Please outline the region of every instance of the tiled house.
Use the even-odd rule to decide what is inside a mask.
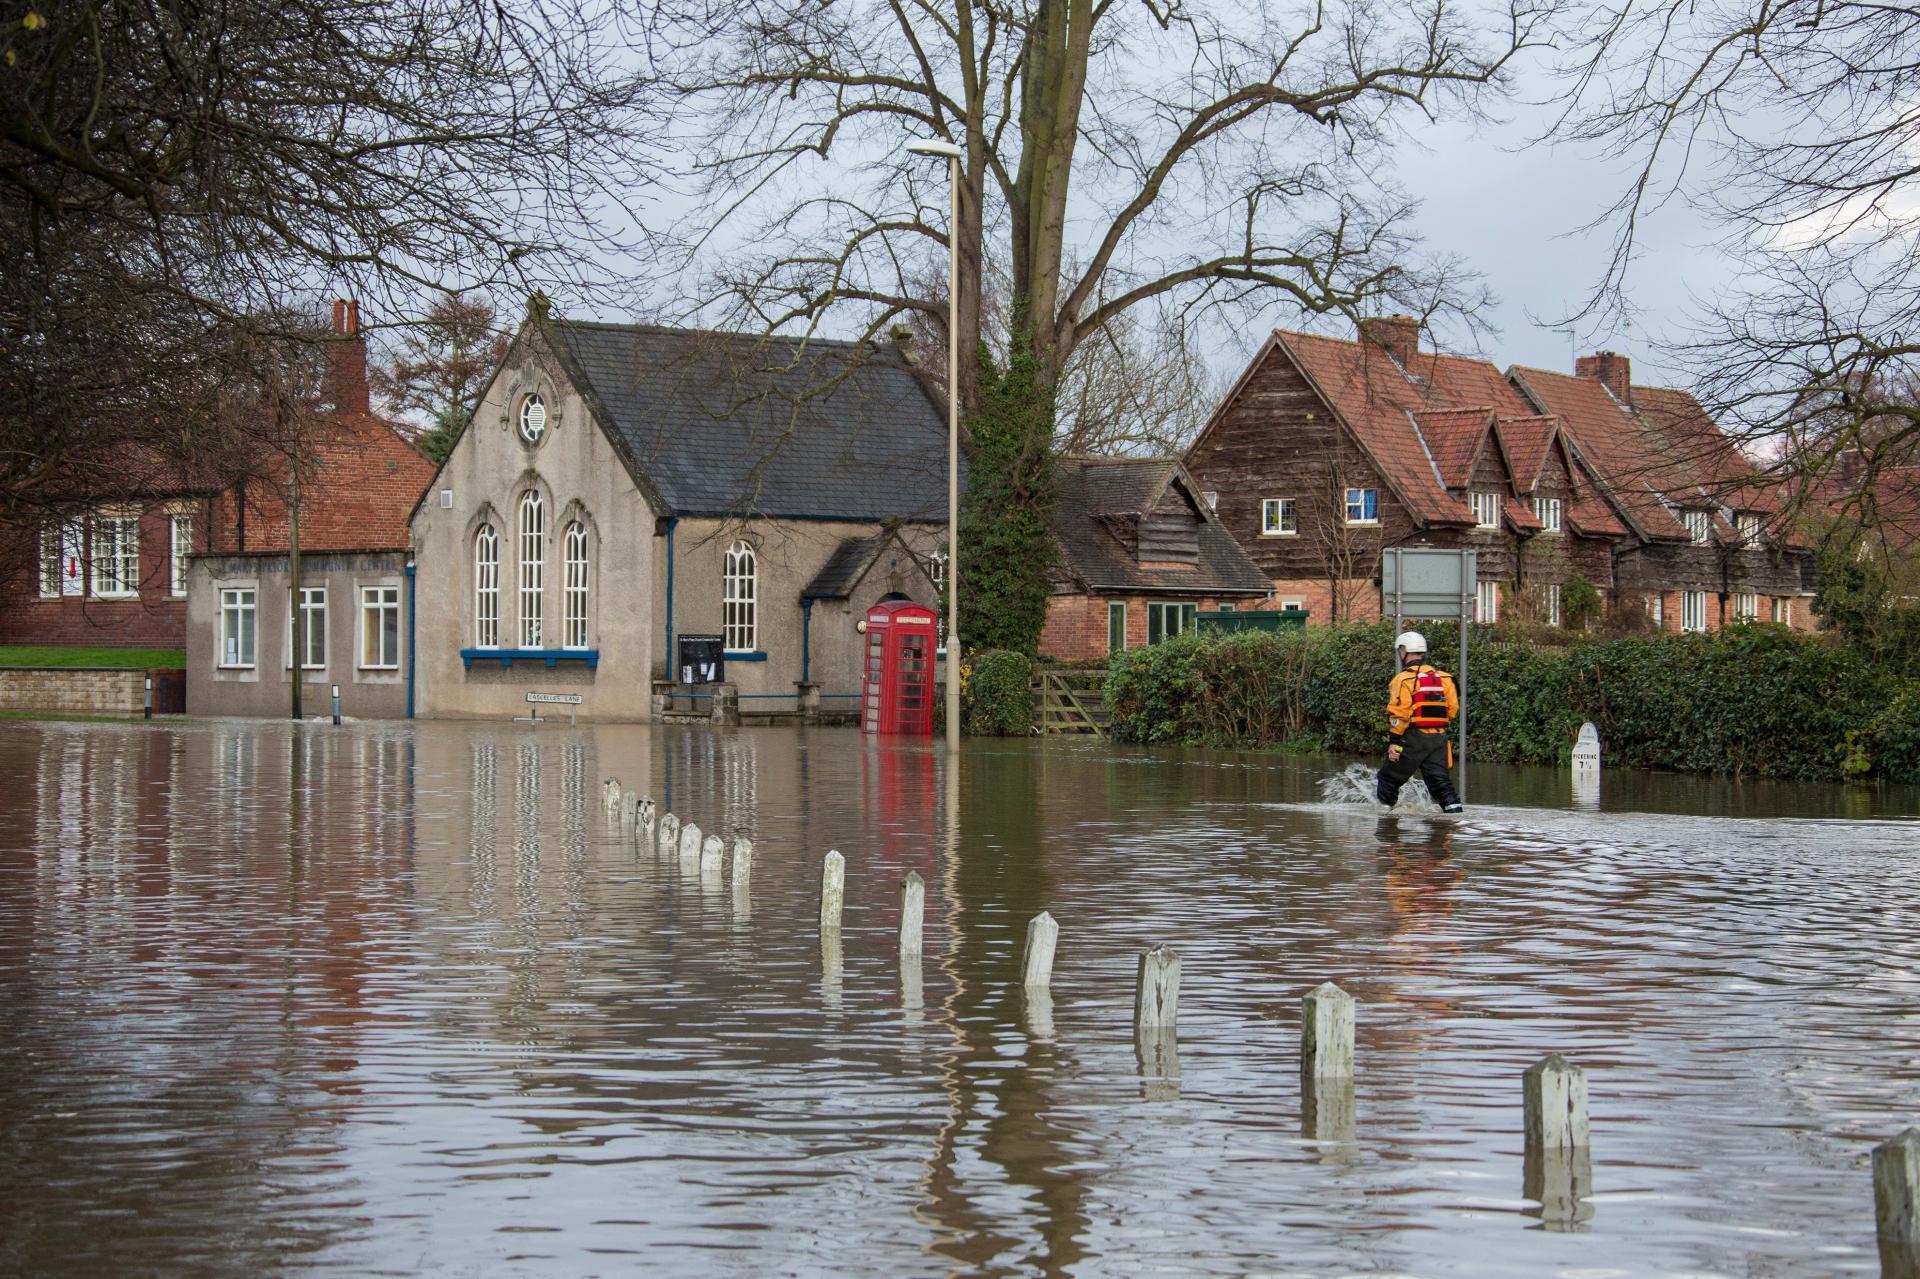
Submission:
[[[1612,587],[1612,545],[1627,534],[1590,466],[1562,431],[1486,361],[1420,350],[1415,320],[1395,317],[1370,322],[1363,339],[1343,340],[1302,333],[1275,331],[1238,380],[1188,453],[1187,468],[1214,502],[1220,519],[1269,579],[1272,605],[1305,607],[1316,621],[1379,617],[1378,565],[1385,547],[1416,544],[1477,549],[1479,616],[1491,621],[1518,606],[1543,620],[1558,620],[1564,584],[1577,572],[1603,590]]]
[[[1054,586],[1039,647],[1042,656],[1063,660],[1100,657],[1110,652],[1149,644],[1193,628],[1199,611],[1256,602],[1270,593],[1266,577],[1224,528],[1177,459],[1070,457],[1059,460],[1054,526],[1060,558],[1051,575]]]
[[[1578,359],[1574,376],[1517,366],[1508,372],[1513,385],[1539,412],[1552,415],[1583,458],[1591,462],[1630,534],[1614,548],[1615,589],[1623,596],[1638,597],[1658,624],[1669,630],[1704,630],[1740,620],[1765,620],[1812,629],[1813,558],[1784,525],[1783,504],[1775,487],[1735,447],[1692,396],[1683,391],[1632,385],[1627,356],[1605,352]]]
[[[891,347],[552,319],[535,306],[484,393],[479,408],[411,518],[419,595],[417,706],[420,715],[501,717],[524,714],[527,691],[579,692],[583,718],[646,720],[692,685],[722,682],[738,692],[743,711],[854,708],[863,642],[855,627],[875,601],[896,596],[934,604],[946,515],[947,422],[913,370]],[[723,669],[685,668],[681,659],[716,649]]]

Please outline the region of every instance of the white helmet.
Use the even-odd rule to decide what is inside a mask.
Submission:
[[[1410,654],[1424,655],[1428,650],[1428,642],[1421,633],[1414,631],[1402,632],[1396,639],[1395,646],[1397,650]]]

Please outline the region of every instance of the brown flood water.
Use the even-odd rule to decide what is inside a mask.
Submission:
[[[41,1275],[478,1274],[494,1275],[1395,1274],[1434,1276],[1876,1274],[1868,1150],[1920,1117],[1920,794],[1609,775],[1600,810],[1574,808],[1562,774],[1476,768],[1469,815],[1456,823],[1321,801],[1319,784],[1345,761],[996,742],[969,743],[955,778],[936,749],[876,745],[849,731],[216,724],[0,726],[0,1272]],[[1593,1191],[1571,1225],[1523,1194],[1520,1073],[1546,1051],[1564,1052],[1590,1075]],[[756,840],[750,892],[633,843],[602,814],[599,783],[610,773],[700,826]],[[1297,1073],[1299,997],[1332,978],[1359,1001],[1354,1099],[1304,1098]],[[1136,956],[1157,941],[1184,957],[1176,1078],[1144,1078],[1129,1028]],[[1051,1009],[1027,1004],[1016,968],[1027,918],[1045,907],[1062,925]],[[816,922],[819,862],[830,847],[848,858],[843,964],[824,970]],[[916,986],[895,955],[898,883],[909,869],[928,880],[927,943]]]

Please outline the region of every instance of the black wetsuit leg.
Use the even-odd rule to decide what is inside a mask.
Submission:
[[[1389,749],[1389,757],[1379,772],[1376,785],[1376,796],[1380,802],[1390,807],[1397,801],[1401,789],[1416,771],[1420,773],[1434,802],[1443,807],[1459,803],[1448,767],[1448,735],[1444,732],[1425,732],[1410,729]]]

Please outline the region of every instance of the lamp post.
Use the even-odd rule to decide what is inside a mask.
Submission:
[[[949,407],[948,489],[947,630],[948,648],[945,676],[946,708],[946,741],[949,749],[958,750],[961,707],[959,675],[960,637],[958,622],[958,580],[960,568],[957,533],[958,510],[959,364],[958,299],[960,171],[961,149],[952,143],[930,140],[909,142],[907,151],[917,154],[942,156],[947,159],[950,190],[949,251],[948,397]]]

